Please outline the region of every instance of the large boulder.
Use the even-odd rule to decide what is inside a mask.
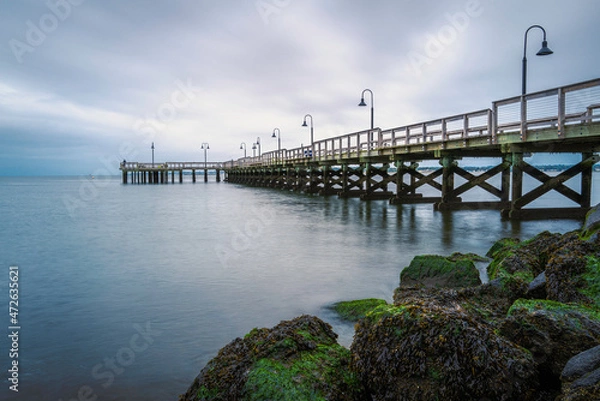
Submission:
[[[514,400],[524,401],[533,400],[537,386],[534,360],[530,353],[496,334],[492,328],[475,320],[457,303],[447,299],[448,303],[441,303],[433,299],[419,300],[415,298],[408,303],[395,306],[380,306],[370,313],[356,325],[356,333],[352,347],[354,367],[373,401],[387,400],[426,401],[439,399],[447,401]]]
[[[591,305],[600,306],[600,260],[598,256],[598,246],[594,243],[583,241],[575,231],[564,235],[559,242],[557,248],[549,259],[546,272],[547,286],[547,298],[553,300],[565,303],[581,303]]]
[[[517,300],[510,309],[507,317],[500,329],[500,334],[531,352],[538,367],[542,387],[554,391],[556,396],[560,390],[560,376],[566,363],[574,356],[583,351],[600,344],[600,315],[596,310],[576,305],[567,305],[552,301],[538,300]]]
[[[489,279],[497,283],[516,299],[523,297],[528,293],[530,284],[537,277],[545,271],[548,261],[555,250],[559,245],[561,234],[555,234],[545,231],[530,239],[525,241],[509,238],[498,241],[491,247],[487,254],[492,260],[488,267],[488,273]]]
[[[243,338],[238,338],[220,350],[217,356],[208,363],[185,394],[180,397],[180,401],[227,401],[231,400],[248,401],[270,400],[274,401],[323,400],[355,401],[362,399],[362,389],[356,377],[350,370],[350,351],[336,343],[337,336],[332,330],[331,326],[317,318],[305,315],[289,321],[284,321],[272,329],[254,329]]]
[[[596,346],[577,355],[570,359],[564,369],[561,378],[563,385],[563,392],[558,401],[586,401],[600,399],[600,346]]]
[[[479,261],[484,259],[476,255],[455,253],[448,257],[437,255],[422,255],[414,257],[409,266],[402,270],[400,278],[400,288],[419,286],[430,288],[457,288],[477,286],[481,284],[479,272],[475,266],[474,261]]]

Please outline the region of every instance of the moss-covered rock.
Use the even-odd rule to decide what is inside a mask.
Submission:
[[[350,369],[350,351],[336,343],[337,336],[328,324],[315,317],[302,316],[290,321],[284,321],[272,329],[254,329],[242,339],[238,338],[219,351],[218,355],[209,362],[185,394],[179,398],[183,401],[214,401],[237,400],[244,401],[265,400],[298,401],[329,400],[354,401],[362,399],[362,388],[354,373]]]
[[[458,303],[441,304],[436,300],[430,299],[411,304],[378,307],[357,324],[354,343],[351,348],[353,352],[353,364],[373,400],[395,400],[418,401],[443,400],[447,401],[490,400],[532,400],[536,386],[535,366],[530,353],[497,335],[491,327],[478,322],[465,312]]]
[[[549,260],[546,273],[547,281],[547,298],[565,303],[581,303],[600,306],[600,279],[598,275],[600,268],[598,262],[598,245],[581,240],[577,232],[566,234],[562,237],[558,247]]]
[[[522,297],[526,294],[530,283],[545,270],[551,255],[559,245],[561,235],[550,233],[546,231],[539,234],[533,238],[525,241],[521,241],[514,239],[504,239],[496,242],[488,252],[487,255],[493,259],[487,269],[490,280],[499,280],[502,288],[514,295],[514,299]]]
[[[511,298],[507,296],[506,292],[489,284],[479,286],[455,289],[429,288],[414,287],[412,288],[396,288],[394,295],[394,305],[398,306],[408,304],[420,304],[423,302],[432,302],[442,305],[457,305],[463,312],[468,314],[475,320],[482,324],[487,324],[496,327],[505,319],[507,313],[513,302]]]
[[[559,395],[560,387],[560,376],[565,365],[572,357],[587,349],[600,344],[600,314],[597,310],[578,305],[569,305],[547,300],[517,300],[510,309],[507,317],[500,329],[500,334],[517,344],[531,351],[537,365],[543,387],[554,392],[553,396]]]
[[[345,301],[339,302],[333,305],[332,308],[343,320],[351,321],[355,322],[364,317],[369,312],[381,305],[388,305],[385,300],[370,298],[372,299],[366,299],[350,301]]]
[[[481,284],[479,273],[474,263],[475,261],[486,260],[474,254],[464,254],[456,253],[448,257],[437,255],[421,255],[414,257],[409,266],[403,269],[400,278],[400,288],[406,287],[421,286],[430,288],[434,287],[441,288],[458,288],[476,286]]]

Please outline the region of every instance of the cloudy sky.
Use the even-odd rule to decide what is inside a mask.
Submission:
[[[150,143],[156,142],[156,161],[203,161],[202,142],[210,143],[209,160],[220,161],[241,158],[240,142],[245,142],[250,155],[252,144],[260,136],[263,151],[274,150],[278,144],[270,136],[275,127],[280,128],[283,149],[310,143],[309,130],[300,126],[306,112],[313,115],[316,140],[369,128],[369,108],[357,108],[363,88],[374,92],[375,126],[387,128],[490,107],[492,101],[520,94],[521,87],[521,64],[524,31],[535,23],[545,26],[550,47],[556,53],[548,57],[534,57],[541,43],[541,30],[532,30],[529,35],[529,91],[534,91],[597,78],[600,53],[597,0],[343,0],[101,0],[1,0],[0,11],[0,175],[75,174],[118,173],[118,160],[151,161]]]

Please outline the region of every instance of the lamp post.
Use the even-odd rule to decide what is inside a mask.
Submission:
[[[364,107],[368,105],[365,103],[364,96],[365,92],[369,92],[371,97],[371,131],[374,127],[374,102],[373,93],[370,89],[366,89],[362,91],[360,103],[357,106]]]
[[[314,144],[314,135],[313,118],[311,114],[305,114],[303,122],[302,127],[307,127],[307,117],[310,117],[310,134],[311,142],[310,140],[311,146]]]
[[[277,158],[281,157],[280,156],[281,146],[281,133],[279,128],[274,128],[272,135],[272,138],[277,138],[278,142],[278,149]]]
[[[281,149],[281,140],[280,135],[281,137],[280,129],[278,128],[274,128],[272,135],[272,138],[277,138],[278,140],[278,151],[282,150]]]
[[[152,167],[154,167],[154,154],[155,146],[153,141],[151,146],[152,156]]]
[[[244,150],[244,157],[245,159],[247,155],[246,146],[245,142],[242,142],[240,146],[241,147],[239,148]]]
[[[256,146],[257,144],[258,150],[258,155],[260,158],[261,154],[261,146],[260,137],[257,137]]]
[[[207,143],[202,143],[201,148],[202,149],[204,150],[204,181],[206,182],[208,181],[207,170],[207,151],[209,148],[209,144]]]
[[[302,127],[307,127],[307,117],[310,117],[310,157],[313,157],[314,151],[314,135],[313,118],[311,114],[306,114],[304,117]]]
[[[527,59],[526,55],[527,47],[527,36],[530,30],[534,28],[538,28],[542,30],[543,34],[543,38],[542,45],[541,49],[535,54],[538,56],[544,56],[553,54],[552,50],[548,48],[548,44],[546,38],[546,31],[542,26],[538,25],[531,25],[526,31],[524,37],[524,48],[522,64],[522,95],[525,95],[527,92]]]

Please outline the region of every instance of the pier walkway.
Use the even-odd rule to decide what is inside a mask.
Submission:
[[[474,209],[491,208],[501,210],[504,217],[515,219],[572,217],[580,218],[590,209],[593,165],[599,161],[600,141],[600,79],[574,84],[492,102],[491,108],[389,129],[375,128],[316,141],[310,146],[267,152],[257,157],[246,157],[205,167],[198,163],[200,170],[212,169],[224,171],[228,182],[285,189],[343,197],[359,197],[364,200],[384,199],[393,204],[431,203],[439,210]],[[577,153],[581,155],[581,162],[555,176],[551,176],[524,161],[532,153]],[[556,191],[573,202],[573,208],[531,208],[531,203],[550,191]],[[460,166],[461,158],[497,158],[497,163],[479,175],[474,175]],[[475,188],[483,189],[493,200],[484,202],[467,202],[467,192]],[[540,182],[538,186],[525,194],[523,187],[524,174]],[[418,170],[420,161],[439,161],[439,166],[428,173]],[[124,184],[128,176],[139,163],[122,165]],[[426,187],[436,191],[437,196],[424,197],[419,191]],[[564,183],[580,175],[576,189]],[[163,169],[172,172],[172,180],[177,169],[165,162]],[[499,184],[494,185],[489,180],[499,175]],[[145,166],[153,174],[163,171]],[[459,176],[464,182],[456,186]]]

